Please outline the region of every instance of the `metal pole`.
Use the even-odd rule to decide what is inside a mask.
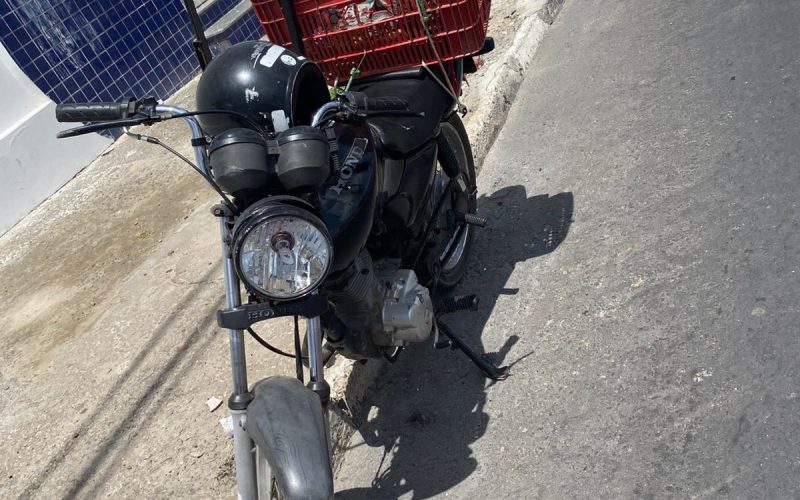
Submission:
[[[280,5],[285,18],[292,45],[292,50],[297,53],[304,56],[306,55],[301,36],[300,29],[293,0],[280,0]]]
[[[208,42],[205,36],[203,25],[193,0],[183,0],[184,5],[195,33],[195,39],[193,45],[201,70],[205,70],[207,66],[212,60],[212,56]]]

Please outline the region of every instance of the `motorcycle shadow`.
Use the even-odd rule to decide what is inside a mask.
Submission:
[[[428,498],[441,494],[466,479],[480,464],[469,446],[483,436],[489,423],[489,417],[483,410],[487,400],[487,391],[492,385],[467,358],[457,351],[436,350],[427,342],[411,346],[402,353],[396,363],[380,374],[360,415],[354,416],[361,424],[348,449],[337,482],[342,490],[335,497],[342,500],[388,498]],[[505,383],[525,382],[513,379],[513,366],[532,353],[515,353],[507,360],[524,329],[513,333],[495,352],[487,352],[481,337],[499,296],[516,294],[518,290],[505,288],[516,264],[553,252],[566,237],[572,218],[574,202],[572,192],[528,197],[524,186],[505,187],[478,200],[478,212],[489,219],[489,226],[477,234],[468,271],[455,294],[477,294],[481,300],[478,312],[463,312],[445,317],[445,322],[480,354],[486,354],[494,363],[512,365],[512,375]]]

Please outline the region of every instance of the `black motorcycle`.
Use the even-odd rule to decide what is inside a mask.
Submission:
[[[457,110],[457,90],[447,86],[447,75],[427,67],[360,80],[333,98],[317,65],[270,42],[246,42],[232,47],[210,62],[197,87],[197,111],[188,111],[146,99],[112,103],[60,104],[56,111],[59,122],[92,122],[62,133],[59,138],[183,117],[191,130],[196,162],[183,157],[222,198],[212,211],[219,221],[228,308],[218,312],[218,324],[229,331],[234,390],[228,402],[232,421],[239,498],[330,499],[334,493],[326,406],[330,391],[322,369],[334,353],[358,360],[396,357],[405,345],[430,339],[462,349],[491,379],[502,379],[508,374],[477,355],[440,320],[442,314],[476,307],[476,297],[446,297],[465,273],[476,227],[487,223],[476,214],[475,170],[469,141]],[[270,377],[248,385],[243,334],[247,333],[268,349],[296,359],[297,378]],[[293,315],[295,353],[284,353],[269,344],[251,328],[256,322]],[[461,85],[465,61],[447,64]],[[126,130],[131,137],[170,148],[155,138]],[[299,318],[306,318],[306,345],[300,341]],[[308,384],[304,384],[304,364],[308,369]]]

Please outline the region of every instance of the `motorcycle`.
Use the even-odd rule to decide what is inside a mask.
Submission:
[[[314,63],[282,47],[266,42],[244,42],[227,49],[207,66],[197,86],[197,112],[160,104],[153,97],[119,102],[58,104],[57,121],[89,123],[60,133],[59,138],[118,128],[136,139],[163,146],[192,166],[222,199],[211,211],[219,223],[227,308],[217,312],[218,325],[229,331],[233,389],[228,404],[232,421],[238,498],[329,499],[334,491],[327,409],[330,391],[323,369],[334,354],[357,360],[380,358],[395,359],[405,345],[433,339],[438,347],[450,345],[465,352],[490,379],[501,380],[509,373],[476,354],[440,319],[446,313],[476,308],[476,296],[446,296],[465,273],[476,227],[487,224],[476,212],[475,168],[467,135],[458,113],[458,89],[472,58],[459,60],[438,72],[426,67],[357,80],[332,98],[321,72]],[[269,377],[249,385],[244,346],[245,332],[266,348],[296,360],[296,378]],[[182,118],[190,129],[195,162],[150,136],[130,131],[129,127]],[[259,336],[251,327],[260,321],[294,316],[294,353],[284,353]],[[306,321],[305,343],[301,341],[299,318]],[[456,86],[445,85],[449,73],[455,76]]]

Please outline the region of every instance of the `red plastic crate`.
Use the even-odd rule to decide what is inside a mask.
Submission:
[[[330,83],[337,77],[342,81],[348,78],[353,68],[357,67],[361,70],[360,77],[419,67],[423,61],[427,64],[435,64],[437,60],[425,33],[416,0],[293,0],[307,57],[319,64]],[[487,30],[491,0],[422,0],[429,17],[428,24],[437,52],[444,62],[473,54],[482,48]],[[287,26],[278,0],[250,0],[270,40],[287,48],[291,45]]]

